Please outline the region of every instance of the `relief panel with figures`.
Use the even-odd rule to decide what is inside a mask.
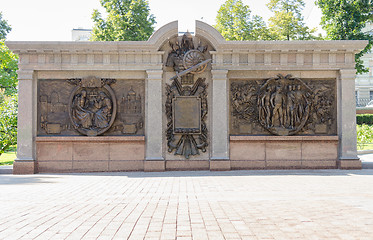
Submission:
[[[295,135],[333,135],[337,134],[336,102],[336,81],[331,79],[318,80],[294,78],[290,75],[285,76],[279,75],[271,79],[261,80],[231,80],[230,85],[230,135],[278,135],[282,136]]]
[[[73,136],[84,135],[88,136],[105,135],[111,136],[128,135],[144,135],[144,94],[145,88],[144,81],[138,80],[130,80],[102,79],[94,77],[89,77],[80,79],[50,80],[38,80],[38,136],[48,136],[52,135],[61,136]]]

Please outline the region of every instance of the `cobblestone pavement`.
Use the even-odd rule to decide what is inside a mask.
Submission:
[[[251,171],[209,172],[119,173],[63,174],[45,174],[16,176],[10,175],[0,175],[0,239],[204,239],[330,239],[373,239],[373,169],[351,171],[333,170]]]

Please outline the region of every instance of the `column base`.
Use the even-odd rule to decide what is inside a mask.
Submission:
[[[337,163],[339,169],[362,169],[362,163],[359,158],[355,159],[339,159]]]
[[[231,169],[231,161],[229,160],[211,160],[210,163],[210,171],[230,171]]]
[[[18,160],[16,159],[13,164],[13,174],[35,174],[37,171],[36,165],[36,161],[32,160]]]
[[[165,167],[165,161],[163,160],[146,160],[144,163],[144,171],[147,172],[164,172],[166,168]]]

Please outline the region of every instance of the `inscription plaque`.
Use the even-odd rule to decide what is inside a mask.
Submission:
[[[174,133],[201,134],[201,121],[200,117],[201,109],[201,99],[197,97],[187,96],[180,97],[176,97],[173,101],[174,107],[173,106],[174,114],[173,112],[174,120]]]

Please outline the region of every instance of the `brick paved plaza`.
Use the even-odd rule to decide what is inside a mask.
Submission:
[[[133,173],[106,173],[51,175],[0,175],[0,199],[2,203],[0,213],[0,239],[214,239],[369,239],[373,239],[373,169],[354,171],[326,170],[263,171],[197,172]]]

